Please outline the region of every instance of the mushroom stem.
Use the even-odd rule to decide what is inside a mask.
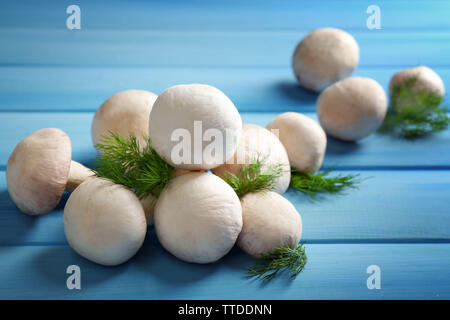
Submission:
[[[66,186],[66,190],[70,192],[72,192],[79,185],[89,177],[94,175],[94,172],[90,169],[84,166],[78,162],[72,160],[71,162],[68,180]]]

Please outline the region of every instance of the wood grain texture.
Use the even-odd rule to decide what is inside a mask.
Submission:
[[[291,189],[283,195],[291,201],[301,215],[303,223],[303,239],[310,243],[397,242],[450,242],[450,222],[447,196],[450,191],[450,182],[447,171],[366,171],[361,173],[362,180],[358,190],[347,190],[343,195],[323,195],[313,201],[301,192]],[[55,212],[41,217],[30,217],[20,213],[11,201],[7,192],[4,172],[0,172],[0,245],[33,244],[66,244],[62,219],[64,203],[69,195],[65,195]],[[349,172],[340,171],[343,175]]]
[[[142,68],[135,67],[117,68],[85,67],[81,68],[41,66],[30,67],[22,66],[2,66],[0,70],[0,111],[95,111],[106,99],[117,92],[128,89],[143,89],[159,94],[165,89],[177,84],[190,83],[204,83],[217,87],[230,97],[240,112],[283,112],[287,111],[310,112],[315,112],[316,102],[318,95],[302,88],[297,83],[290,67],[260,68],[171,68],[150,67]],[[381,84],[387,92],[390,77],[402,68],[396,67],[370,68],[358,68],[353,75],[357,76],[373,78]],[[450,83],[450,68],[435,68],[436,72],[440,75],[445,83]]]
[[[29,298],[50,299],[382,299],[450,299],[450,285],[448,281],[450,274],[450,244],[315,244],[306,245],[308,260],[305,270],[292,282],[286,275],[279,276],[267,285],[263,285],[259,280],[246,278],[246,268],[254,261],[237,247],[217,263],[202,265],[184,263],[169,254],[158,245],[149,243],[142,248],[132,260],[122,266],[106,268],[92,263],[80,257],[69,246],[36,246],[0,247],[0,299],[25,299]],[[67,290],[66,285],[66,268],[74,263],[81,268],[81,290]],[[381,269],[381,290],[369,290],[365,284],[369,275],[365,271],[369,265],[378,265]]]
[[[95,66],[130,66],[189,67],[287,67],[291,65],[292,54],[297,44],[309,31],[193,31],[115,30],[92,30],[88,28],[72,32],[63,28],[57,29],[0,29],[0,39],[5,43],[15,43],[10,46],[4,46],[0,52],[0,64]],[[360,66],[413,66],[419,64],[425,64],[433,67],[448,66],[448,62],[440,57],[450,56],[450,30],[402,32],[382,29],[373,31],[351,31],[360,47]]]
[[[159,0],[146,1],[142,0],[121,1],[117,0],[100,0],[94,1],[80,0],[76,2],[82,9],[82,26],[87,29],[130,30],[140,29],[161,30],[262,30],[309,29],[318,28],[328,25],[350,29],[366,29],[367,7],[374,3],[369,1],[327,1],[267,0],[263,1],[255,0],[211,0],[206,3],[201,0],[173,0],[169,1]],[[379,0],[375,3],[382,9],[382,28],[408,31],[412,29],[450,29],[450,23],[447,14],[450,8],[448,1],[442,0],[401,1]],[[16,0],[2,5],[0,13],[0,26],[35,28],[65,28],[66,8],[70,3],[60,1],[42,0],[37,3],[24,0]]]
[[[348,143],[329,138],[324,164],[325,168],[361,170],[386,169],[412,169],[416,168],[423,169],[444,169],[450,167],[450,148],[442,147],[450,145],[450,129],[427,138],[411,142],[390,137],[385,135],[375,134],[356,143]],[[46,127],[58,127],[68,134],[72,142],[72,158],[87,165],[91,164],[96,154],[91,139],[91,124],[93,117],[93,113],[52,112],[46,113],[0,112],[0,121],[0,169],[5,168],[8,159],[16,144],[27,135],[38,129]],[[240,113],[244,123],[251,123],[264,126],[280,113],[263,112],[253,113]],[[316,115],[310,112],[305,114],[317,120]]]

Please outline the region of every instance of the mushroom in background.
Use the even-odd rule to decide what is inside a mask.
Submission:
[[[293,57],[292,64],[295,76],[300,84],[307,89],[318,92],[337,81],[347,77],[356,69],[359,61],[359,48],[357,43],[353,37],[343,30],[332,28],[321,28],[313,31],[303,38],[296,48]]]
[[[325,89],[319,96],[316,107],[319,120],[326,133],[336,138],[347,141],[355,141],[366,137],[375,132],[382,123],[385,117],[387,110],[387,100],[386,95],[382,87],[373,79],[357,77],[352,77],[339,81]]]
[[[246,194],[242,199],[243,227],[238,239],[238,245],[248,254],[255,257],[261,257],[272,252],[279,247],[287,246],[293,248],[297,245],[301,238],[302,232],[302,221],[300,215],[292,204],[282,196],[275,192],[271,191],[264,191],[266,192],[250,193]]]
[[[146,234],[147,226],[143,207],[135,194],[126,187],[101,178],[92,177],[85,180],[70,196],[65,206],[63,219],[65,235],[70,246],[79,254],[87,259],[100,264],[108,266],[118,265],[127,261],[139,250],[143,243]]]
[[[124,137],[128,137],[130,133],[135,134],[142,147],[146,142],[142,139],[143,135],[148,135],[148,128],[149,116],[154,103],[158,96],[154,93],[142,90],[127,90],[115,94],[105,101],[96,112],[92,123],[91,132],[94,145],[100,144],[105,136],[109,136],[109,132],[114,132],[119,134]]]
[[[317,122],[306,116],[295,112],[287,112],[278,116],[267,125],[267,129],[272,130],[278,130],[279,135],[278,138],[284,146],[288,155],[291,167],[301,172],[311,173],[319,170],[323,162],[325,154],[327,142],[326,134],[322,128]]]
[[[71,160],[71,143],[69,138],[64,132],[59,129],[53,128],[45,128],[34,132],[22,140],[15,148],[8,161],[6,172],[7,185],[8,191],[12,199],[19,209],[23,212],[30,215],[41,215],[46,214],[53,210],[58,204],[65,189],[72,191],[83,181],[88,177],[94,174],[91,170],[85,167],[79,163]]]
[[[445,87],[443,81],[437,73],[431,69],[425,66],[420,66],[412,68],[403,70],[396,73],[391,79],[389,85],[390,97],[396,99],[395,103],[390,103],[397,108],[401,108],[410,102],[413,102],[410,97],[393,97],[392,94],[393,87],[398,86],[404,86],[408,80],[414,79],[414,83],[412,87],[412,92],[433,92],[442,97],[445,95]]]
[[[227,172],[237,175],[242,166],[248,165],[258,157],[264,160],[264,167],[266,168],[273,165],[282,165],[283,172],[279,178],[277,178],[274,191],[282,194],[288,189],[290,181],[290,168],[288,155],[283,145],[275,134],[264,128],[253,124],[243,124],[243,130],[239,144],[233,157],[224,164],[216,168],[212,169],[213,173],[223,178]],[[264,175],[264,169],[260,172]]]
[[[235,243],[242,228],[242,210],[240,200],[234,191],[225,181],[213,174],[205,172],[194,172],[175,177],[161,194],[156,203],[154,214],[155,229],[160,242],[165,249],[181,260],[196,263],[209,263],[217,261],[230,251]]]

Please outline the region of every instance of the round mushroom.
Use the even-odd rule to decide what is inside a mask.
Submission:
[[[312,119],[299,113],[293,112],[287,112],[278,116],[267,125],[267,129],[272,130],[278,130],[278,136],[285,148],[290,162],[291,167],[301,172],[307,172],[311,173],[317,171],[322,165],[326,149],[327,141],[326,134],[320,125]]]
[[[445,95],[445,87],[443,81],[437,73],[431,69],[425,66],[419,66],[413,68],[402,70],[396,73],[391,79],[389,85],[390,96],[392,97],[392,91],[393,87],[398,86],[404,86],[407,80],[415,79],[412,89],[415,92],[420,92],[424,91],[433,92],[442,97]],[[396,97],[397,100],[395,104],[396,108],[401,108],[411,101],[407,97]]]
[[[342,30],[333,28],[321,28],[313,31],[303,38],[294,51],[292,62],[294,73],[298,81],[303,87],[316,92],[320,92],[328,86],[341,79],[348,77],[354,71],[358,64],[359,60],[359,48],[357,43],[353,37],[348,33]]]
[[[347,141],[355,141],[366,137],[376,131],[383,121],[387,111],[387,102],[386,95],[382,87],[373,79],[357,77],[352,77],[340,81],[332,85],[323,91],[320,95],[317,102],[317,112],[319,120],[326,133],[336,138]]]
[[[155,206],[154,215],[155,229],[159,240],[165,249],[181,260],[196,263],[210,263],[218,260],[231,250],[242,228],[242,210],[240,201],[233,189],[222,179],[210,173],[193,172],[174,178],[168,186],[161,194]]]
[[[106,100],[96,112],[92,123],[91,132],[92,138],[94,145],[101,143],[105,136],[109,136],[110,132],[114,132],[119,134],[124,137],[128,137],[132,132],[137,138],[141,145],[145,145],[144,135],[148,134],[148,125],[150,112],[157,97],[154,93],[142,90],[127,90],[115,94]]]
[[[242,199],[243,227],[238,239],[238,245],[247,253],[255,257],[261,257],[272,252],[278,247],[287,246],[293,248],[297,245],[301,238],[302,232],[302,221],[300,215],[295,208],[287,199],[275,192],[271,191],[266,192],[252,193],[246,194]]]
[[[156,204],[156,200],[151,194],[144,198],[144,199],[140,200],[144,210],[147,223],[148,227],[154,224],[153,218],[154,208]],[[181,169],[176,168],[174,171],[174,178],[187,173],[194,172],[192,171]],[[195,171],[196,172],[205,172],[203,171]]]
[[[130,259],[139,249],[143,244],[147,228],[144,210],[137,196],[129,189],[105,179],[92,177],[85,180],[70,196],[66,204],[63,217],[65,234],[69,244],[78,254],[91,261],[108,266],[118,265]]]
[[[25,138],[17,145],[9,158],[6,171],[7,187],[11,198],[19,209],[23,212],[30,215],[42,215],[50,212],[57,206],[63,193],[66,188],[70,191],[74,189],[89,176],[94,174],[91,170],[76,162],[71,160],[71,143],[69,138],[64,132],[59,129],[53,128],[45,128],[34,132]]]
[[[149,134],[153,147],[159,155],[174,167],[191,170],[211,169],[220,165],[233,156],[238,144],[242,129],[242,120],[236,108],[230,99],[221,91],[209,85],[197,84],[177,85],[163,91],[155,102],[150,115],[149,128]]]
[[[277,137],[270,131],[262,127],[251,124],[243,124],[243,132],[239,144],[233,158],[229,159],[226,163],[216,168],[212,169],[213,173],[223,178],[227,172],[237,175],[242,166],[248,165],[257,158],[264,160],[264,167],[267,168],[272,165],[282,165],[283,171],[280,177],[276,179],[275,187],[274,191],[282,194],[288,189],[290,182],[290,168],[288,155],[283,145]],[[265,172],[263,167],[262,173]]]

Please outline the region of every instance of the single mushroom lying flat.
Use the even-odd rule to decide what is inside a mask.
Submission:
[[[259,157],[264,163],[265,168],[275,165],[281,165],[283,172],[276,180],[275,187],[275,191],[281,194],[288,189],[290,181],[290,168],[288,155],[283,145],[275,134],[264,128],[253,124],[243,124],[243,130],[239,144],[233,158],[231,158],[224,164],[216,168],[212,169],[213,173],[221,177],[228,173],[237,175],[242,166],[248,165]],[[264,168],[261,173],[264,174]]]
[[[71,160],[71,143],[69,138],[64,132],[59,129],[53,128],[45,128],[34,132],[22,140],[15,148],[8,161],[6,172],[7,185],[8,191],[12,199],[19,209],[23,212],[30,215],[42,215],[50,212],[57,206],[63,193],[66,188],[70,191],[74,189],[89,176],[94,174],[91,170],[76,162]]]
[[[144,142],[143,136],[148,134],[148,125],[150,112],[157,97],[154,93],[142,90],[127,90],[115,94],[105,101],[96,112],[92,123],[91,132],[94,145],[100,144],[106,135],[107,137],[111,131],[119,134],[124,137],[128,137],[132,133],[138,138],[141,145],[144,146]]]
[[[321,28],[313,31],[303,38],[296,48],[294,53],[292,62],[294,73],[299,83],[304,87],[313,91],[320,92],[328,86],[339,80],[349,76],[358,65],[359,57],[359,48],[357,43],[353,37],[343,30],[331,28]]]
[[[295,112],[287,112],[278,116],[267,125],[267,129],[272,130],[278,130],[279,138],[286,150],[288,155],[291,167],[301,172],[316,172],[322,165],[326,149],[327,141],[326,135],[323,129],[317,122],[306,116]]]
[[[255,257],[261,257],[272,252],[279,247],[287,246],[293,248],[297,245],[301,238],[302,232],[302,221],[300,215],[292,204],[282,196],[275,192],[271,191],[264,191],[266,192],[250,193],[246,194],[242,199],[243,227],[238,239],[238,245],[247,253]]]
[[[347,141],[355,141],[366,137],[376,131],[383,121],[387,111],[387,102],[386,95],[382,87],[373,79],[357,77],[352,77],[337,82],[326,89],[319,96],[316,107],[319,120],[321,125],[328,134],[336,138]]]
[[[445,94],[445,86],[441,78],[436,72],[429,68],[425,66],[419,66],[413,68],[402,70],[396,73],[391,79],[389,84],[389,88],[391,99],[392,97],[392,92],[394,87],[399,86],[406,86],[407,81],[414,79],[414,83],[412,87],[413,92],[433,92],[442,98]],[[398,100],[394,104],[397,108],[401,108],[410,102],[413,102],[406,96],[393,97]]]
[[[216,261],[228,253],[233,246],[242,228],[242,210],[240,200],[232,188],[220,178],[210,173],[203,173],[193,172],[176,177],[161,194],[155,206],[154,215],[155,229],[159,240],[164,248],[180,259],[188,262],[201,263],[208,263]]]
[[[232,102],[222,91],[209,85],[195,84],[177,85],[164,90],[155,102],[150,114],[149,127],[149,136],[155,151],[171,165],[178,168],[192,170],[210,169],[220,165],[233,156],[239,141],[242,129],[242,121],[238,111]]]
[[[143,207],[135,194],[129,189],[105,179],[94,177],[90,177],[77,187],[70,196],[65,206],[63,219],[65,235],[70,246],[80,255],[94,262],[104,265],[111,266],[120,264],[130,259],[139,249],[142,245],[146,234],[147,226]]]

